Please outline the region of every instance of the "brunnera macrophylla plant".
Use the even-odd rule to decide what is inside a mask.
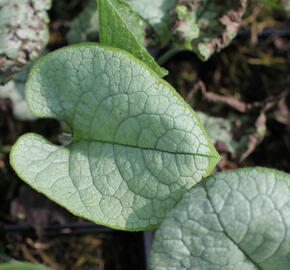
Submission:
[[[290,269],[290,244],[289,238],[290,218],[290,176],[277,171],[259,168],[232,171],[209,176],[220,158],[196,114],[168,83],[160,78],[164,73],[141,46],[137,38],[141,34],[135,19],[131,18],[133,12],[129,6],[118,0],[98,0],[101,43],[85,43],[64,48],[47,55],[34,65],[26,85],[26,97],[29,108],[38,117],[59,119],[69,125],[72,135],[72,142],[65,146],[54,145],[41,136],[31,133],[20,137],[11,151],[11,163],[17,174],[32,187],[77,215],[113,228],[134,231],[160,227],[157,232],[151,256],[151,269],[156,270],[210,269],[225,270],[241,269],[245,270],[263,269],[267,270]]]
[[[169,84],[162,80],[158,75],[163,75],[159,67],[152,58],[138,42],[136,33],[141,32],[134,20],[129,18],[133,12],[129,6],[121,1],[99,0],[99,25],[102,44],[86,43],[61,49],[41,59],[33,68],[26,86],[26,97],[28,105],[33,113],[40,117],[49,117],[61,120],[67,123],[72,133],[72,144],[64,147],[53,146],[43,138],[34,134],[28,134],[18,140],[11,155],[11,162],[19,176],[28,182],[36,189],[44,193],[53,200],[64,206],[77,215],[82,216],[95,222],[119,229],[136,230],[155,228],[161,221],[168,210],[172,208],[185,192],[210,173],[219,160],[219,156],[209,139],[197,116]],[[144,62],[121,50],[103,45],[124,47],[129,43],[129,51]],[[106,37],[116,32],[120,39]],[[151,71],[150,66],[158,73]]]
[[[140,61],[123,51],[95,44],[81,44],[61,49],[43,58],[33,68],[26,86],[26,97],[29,108],[39,117],[54,118],[66,122],[72,131],[72,143],[67,146],[57,146],[50,143],[44,138],[35,134],[27,134],[20,138],[11,152],[11,162],[19,176],[32,186],[77,215],[82,216],[95,222],[119,229],[136,230],[155,228],[162,220],[166,212],[174,206],[184,193],[209,174],[220,159],[196,115],[169,84],[165,82]]]

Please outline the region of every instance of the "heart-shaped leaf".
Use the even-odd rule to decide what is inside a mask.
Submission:
[[[28,263],[18,263],[14,262],[16,263],[10,263],[0,264],[0,270],[49,270],[49,268],[47,268],[41,265],[36,265]]]
[[[135,230],[156,227],[163,218],[168,209],[172,208],[184,193],[209,173],[219,160],[219,156],[214,149],[196,115],[174,90],[170,85],[161,79],[141,62],[124,51],[108,48],[94,44],[84,44],[69,47],[59,50],[43,58],[34,67],[27,83],[26,94],[29,107],[37,116],[55,118],[66,122],[72,131],[72,144],[60,147],[50,143],[40,136],[33,134],[25,135],[18,140],[11,153],[11,162],[19,176],[33,187],[76,214],[96,222],[120,229]]]
[[[159,66],[155,61],[152,56],[148,54],[144,46],[144,38],[145,34],[143,29],[141,25],[143,22],[127,3],[119,0],[98,0],[99,18],[99,32],[101,43],[106,45],[125,50],[129,52],[142,61],[146,64],[161,77],[165,76],[167,73],[167,71]]]
[[[174,209],[170,211],[162,223],[156,234],[151,255],[151,270],[181,270],[190,269],[207,270],[211,269],[220,270],[282,270],[290,269],[290,175],[278,171],[261,168],[251,168],[220,173],[210,177],[187,193]]]

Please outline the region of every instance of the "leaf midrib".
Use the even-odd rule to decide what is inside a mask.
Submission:
[[[107,1],[108,3],[112,8],[118,15],[120,19],[126,27],[128,32],[132,35],[133,38],[136,42],[138,44],[141,46],[141,49],[143,49],[142,46],[142,43],[136,38],[135,34],[131,31],[129,26],[128,25],[127,21],[124,21],[122,16],[119,11],[111,2],[112,1]]]
[[[239,246],[239,245],[227,232],[222,221],[221,220],[219,215],[215,208],[210,196],[209,196],[208,192],[210,191],[207,188],[206,183],[203,183],[203,186],[206,192],[206,196],[215,214],[220,225],[223,230],[223,232],[228,239],[236,246],[238,247],[238,248],[250,262],[252,262],[255,267],[259,270],[263,270],[260,265],[257,264],[244,249]]]
[[[71,144],[67,145],[69,146],[75,143],[84,142],[93,143],[91,142],[109,144],[124,147],[126,147],[133,148],[145,151],[158,151],[158,152],[170,154],[175,155],[181,155],[196,156],[205,157],[209,158],[218,159],[218,156],[213,155],[209,155],[197,153],[179,152],[174,152],[162,150],[161,149],[141,147],[140,146],[128,145],[115,142],[100,140],[95,140],[73,139]]]

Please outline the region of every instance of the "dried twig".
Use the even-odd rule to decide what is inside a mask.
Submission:
[[[253,7],[253,12],[247,17],[242,20],[241,25],[241,26],[245,26],[256,21],[257,17],[263,9],[263,5],[261,4],[256,4],[254,8]]]
[[[244,161],[250,154],[252,154],[260,142],[262,141],[266,134],[267,129],[266,122],[267,124],[266,112],[272,108],[276,105],[276,102],[271,101],[273,102],[268,102],[261,111],[257,119],[256,118],[255,124],[256,132],[250,135],[248,144],[247,149],[242,155],[240,159],[240,161]]]
[[[208,92],[207,93],[205,84],[201,81],[200,81],[196,84],[197,89],[202,91],[203,97],[210,102],[227,104],[228,105],[234,109],[242,113],[244,113],[258,107],[262,107],[264,103],[262,102],[247,103],[240,101],[235,98],[231,96],[225,96],[217,94],[213,92]]]

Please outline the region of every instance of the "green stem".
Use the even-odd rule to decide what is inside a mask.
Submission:
[[[183,51],[186,49],[179,47],[173,47],[171,48],[167,51],[157,60],[158,64],[162,66],[163,65],[171,58],[176,54],[179,52]]]

